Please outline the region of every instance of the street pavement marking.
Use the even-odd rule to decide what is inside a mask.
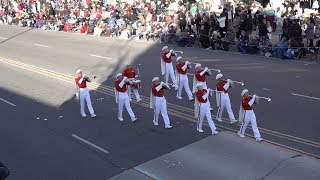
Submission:
[[[92,147],[98,149],[96,150],[100,150],[100,151],[105,153],[108,154],[110,153],[106,150],[105,150],[102,148],[84,139],[74,134],[72,134],[72,138],[73,137],[78,140]]]
[[[304,95],[294,93],[290,93],[295,96],[303,97],[311,99],[320,100],[320,98],[310,96]]]
[[[271,91],[271,89],[265,88],[261,88],[266,91]]]
[[[109,60],[113,58],[111,58],[98,55],[90,54],[89,53],[90,56],[99,58],[108,59]]]
[[[9,59],[0,57],[0,62],[30,71],[63,81],[68,83],[75,84],[72,76],[53,71],[19,62],[14,60]],[[262,128],[259,128],[262,132],[267,134],[273,136],[307,145],[318,148],[320,148],[320,143],[301,138],[278,132]],[[185,112],[192,112],[192,109],[169,103],[167,103],[168,107],[168,114],[178,117],[191,122],[195,123],[197,122],[192,115],[189,115]],[[88,89],[93,89],[96,91],[107,95],[114,96],[114,91],[112,87],[107,86],[93,82],[88,85]],[[293,151],[295,151],[313,157],[320,158],[320,156],[313,154],[281,144],[271,141],[266,140],[264,141]],[[133,102],[132,103],[143,106],[149,108],[149,98],[142,95],[142,99],[139,103]],[[233,129],[222,125],[217,124],[216,126],[222,129],[234,132],[238,131]],[[251,134],[245,134],[249,137],[254,138]],[[184,112],[178,112],[182,110],[187,110]],[[229,121],[224,118],[223,117],[224,121]],[[204,125],[209,126],[206,122]],[[239,123],[235,125],[240,126]],[[215,116],[212,117],[215,118]]]
[[[153,174],[148,171],[141,168],[137,166],[133,168],[135,170],[144,175],[156,180],[161,180],[164,178],[161,178]]]
[[[50,48],[50,46],[48,46],[40,44],[33,44],[36,46],[48,48]]]
[[[16,107],[16,105],[4,99],[0,98],[0,100],[14,107]]]
[[[9,38],[1,37],[0,38],[1,39],[7,39]]]

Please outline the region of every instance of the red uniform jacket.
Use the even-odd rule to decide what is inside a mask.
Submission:
[[[167,63],[171,63],[172,61],[171,57],[174,56],[176,55],[172,54],[171,55],[168,59],[166,56],[169,52],[168,53],[164,52],[162,55],[162,59]]]
[[[224,85],[228,82],[225,80],[221,80],[217,82],[216,87],[218,91],[223,91],[224,93],[228,93],[228,91],[224,89]],[[229,88],[231,87],[230,85]]]
[[[122,93],[127,92],[127,86],[126,85],[130,84],[126,82],[123,86],[122,89],[119,85],[122,80],[116,80],[115,83],[115,87],[118,92],[124,92]]]
[[[199,82],[205,82],[206,80],[206,76],[210,75],[209,74],[208,72],[205,72],[202,77],[200,74],[203,70],[198,69],[195,73],[195,76]]]
[[[164,95],[164,89],[168,89],[166,87],[162,87],[158,92],[156,89],[156,88],[158,85],[153,84],[152,88],[152,92],[154,96],[159,97],[163,97]]]
[[[128,77],[129,78],[135,78],[136,74],[134,69],[130,68],[128,68],[124,70],[123,75],[124,76]]]
[[[87,87],[86,82],[88,82],[88,81],[85,77],[80,85],[79,81],[78,83],[78,81],[82,78],[78,77],[76,78],[75,79],[76,85],[80,88],[86,88]]]
[[[182,68],[185,64],[185,62],[179,62],[176,66],[176,68],[179,74],[181,74],[185,75],[187,73],[187,69],[191,69],[189,67],[189,64],[187,67],[185,71],[184,72]]]
[[[252,106],[251,106],[248,104],[249,102],[252,98],[253,97],[243,97],[242,100],[242,106],[244,110],[253,110]]]
[[[207,90],[205,89],[201,90],[199,90],[196,92],[196,96],[200,104],[201,103],[206,103],[208,99],[203,99],[203,97],[207,92]]]

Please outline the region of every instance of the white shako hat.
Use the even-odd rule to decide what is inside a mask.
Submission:
[[[163,50],[168,49],[168,46],[165,46],[161,49]]]
[[[121,72],[120,74],[119,72],[116,76],[117,79],[119,76],[122,76]]]
[[[159,77],[154,77],[152,80],[152,82],[159,81]]]
[[[196,88],[203,87],[203,83],[202,82],[198,82],[200,83],[197,83]]]
[[[201,64],[199,63],[195,65],[195,68],[197,68],[201,67]]]
[[[223,77],[224,76],[220,73],[216,75],[216,80],[218,80],[218,79]]]
[[[76,74],[78,74],[82,72],[81,69],[78,69],[76,72]]]
[[[182,57],[180,56],[178,57],[177,57],[176,61],[178,61],[182,59]]]
[[[241,96],[243,96],[248,92],[250,92],[246,89],[244,89],[241,94]]]

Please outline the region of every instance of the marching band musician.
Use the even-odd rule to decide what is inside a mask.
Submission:
[[[154,110],[154,118],[153,122],[155,126],[158,126],[158,121],[160,112],[161,112],[165,125],[165,129],[166,127],[168,129],[173,127],[170,125],[170,121],[167,113],[167,109],[166,100],[164,96],[164,90],[166,89],[170,89],[167,83],[161,82],[160,81],[159,77],[156,77],[152,79],[153,84],[151,89],[150,98],[150,108],[153,108]]]
[[[140,87],[140,83],[133,83],[135,84],[131,84],[127,85],[128,97],[129,95],[130,102],[131,100],[131,89],[134,92],[136,99],[137,102],[141,101],[141,100],[138,90]],[[138,77],[138,76],[133,68],[132,69],[130,64],[128,64],[127,63],[126,68],[123,72],[122,75],[126,77],[131,81],[132,81],[136,78]]]
[[[201,66],[201,64],[198,64],[195,66],[196,70],[194,75],[193,86],[193,92],[194,94],[197,90],[196,85],[200,82],[204,83],[203,84],[204,89],[207,89],[206,78],[206,76],[211,76],[211,72],[210,71],[207,67],[203,69]]]
[[[262,139],[257,126],[256,117],[252,107],[254,103],[255,104],[258,104],[259,102],[259,97],[255,95],[251,96],[250,95],[248,90],[246,89],[244,89],[241,94],[242,98],[239,114],[239,121],[243,123],[242,124],[238,133],[238,134],[240,137],[244,137],[245,131],[250,122],[253,130],[253,132],[257,142],[264,140]]]
[[[184,62],[182,57],[180,56],[178,57],[177,58],[178,63],[176,66],[177,73],[175,74],[177,75],[178,89],[177,96],[175,96],[179,99],[182,99],[181,95],[182,91],[183,86],[188,96],[190,101],[194,100],[193,99],[193,96],[189,87],[189,83],[187,74],[187,70],[191,68],[191,64],[188,61]]]
[[[202,130],[202,126],[205,116],[211,129],[213,135],[216,135],[217,133],[215,125],[211,117],[210,104],[208,100],[209,95],[213,95],[210,93],[210,89],[204,89],[204,84],[200,82],[200,83],[197,84],[197,89],[195,103],[195,117],[198,118],[197,129],[200,133],[205,132]]]
[[[223,75],[220,73],[216,75],[216,80],[218,80],[216,87],[217,92],[216,93],[216,98],[218,110],[217,115],[217,121],[222,122],[222,114],[225,108],[226,108],[228,115],[229,115],[230,123],[233,124],[237,121],[234,116],[233,112],[231,108],[231,104],[230,99],[228,94],[228,90],[229,88],[234,86],[234,85],[231,79],[225,80],[223,79]]]
[[[90,78],[85,74],[82,74],[82,72],[79,68],[76,72],[77,77],[75,78],[76,88],[77,90],[76,95],[77,99],[80,99],[80,112],[82,117],[86,117],[84,104],[85,102],[86,101],[88,109],[92,118],[96,117],[96,115],[94,113],[94,109],[93,109],[90,97],[89,91],[88,91],[86,83],[89,82],[91,82]]]
[[[161,58],[161,72],[165,79],[165,83],[168,83],[169,79],[169,75],[170,76],[172,81],[175,86],[175,90],[178,90],[177,82],[176,81],[173,67],[172,62],[172,58],[173,56],[177,56],[177,54],[172,50],[169,51],[168,47],[166,46],[165,46],[162,48],[163,52]]]
[[[116,103],[118,103],[118,120],[122,121],[124,120],[122,114],[124,105],[126,108],[126,109],[130,116],[132,122],[136,121],[137,119],[134,114],[130,105],[129,97],[127,91],[127,85],[132,85],[132,82],[130,82],[127,77],[123,77],[121,73],[118,73],[116,76],[117,80],[115,82],[115,93]]]

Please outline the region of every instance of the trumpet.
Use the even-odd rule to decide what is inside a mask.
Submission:
[[[233,81],[233,83],[236,83],[242,85],[240,86],[244,86],[244,83],[242,82],[237,81]]]
[[[207,69],[211,71],[215,71],[219,73],[222,71],[219,69]]]
[[[264,99],[268,101],[269,103],[271,100],[271,98],[269,97],[255,96],[260,99]]]

